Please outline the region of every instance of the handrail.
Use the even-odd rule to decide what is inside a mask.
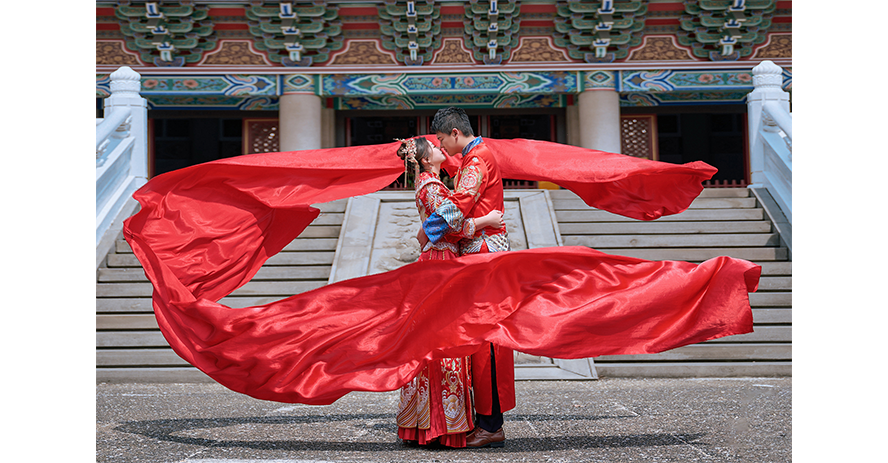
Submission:
[[[147,101],[138,94],[141,88],[141,76],[126,65],[111,74],[111,95],[104,100],[105,118],[96,120],[96,265],[99,266],[119,235],[124,220],[132,214],[137,205],[131,195],[147,181]]]
[[[775,101],[766,101],[762,107],[763,111],[769,116],[786,135],[789,140],[792,141],[792,116]]]
[[[117,108],[112,112],[110,116],[105,118],[101,123],[96,126],[96,147],[97,151],[102,143],[106,140],[122,125],[129,119],[132,114],[132,108]]]
[[[751,184],[749,188],[755,190],[766,190],[773,199],[791,226],[792,220],[792,115],[789,109],[789,93],[783,90],[783,69],[766,59],[752,69],[754,90],[747,96],[748,138]]]

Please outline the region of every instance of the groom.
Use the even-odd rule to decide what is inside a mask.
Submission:
[[[475,137],[468,118],[463,109],[449,107],[437,111],[431,125],[431,132],[435,133],[443,151],[454,161],[456,153],[461,153],[462,159],[458,167],[455,162],[445,163],[444,168],[454,179],[454,199],[443,204],[425,221],[417,237],[423,247],[428,240],[437,241],[446,234],[457,232],[463,218],[480,217],[494,210],[504,211],[504,196],[502,180],[499,168],[492,154],[480,137]],[[467,447],[503,447],[505,439],[503,428],[503,412],[513,409],[516,403],[514,383],[514,362],[512,349],[488,344],[472,356],[472,378],[477,427],[467,436]],[[478,253],[509,251],[510,244],[505,225],[497,229],[486,228],[477,230],[473,238],[460,240],[459,255]]]

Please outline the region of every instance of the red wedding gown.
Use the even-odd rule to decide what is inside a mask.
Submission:
[[[124,223],[124,234],[154,287],[153,304],[158,326],[175,353],[227,388],[261,399],[292,403],[329,404],[351,391],[393,391],[405,385],[432,359],[468,357],[487,341],[533,355],[570,359],[605,355],[655,353],[698,342],[753,331],[748,293],[757,289],[761,268],[747,261],[722,256],[699,264],[669,261],[655,262],[606,254],[584,247],[559,247],[463,256],[456,259],[417,262],[388,272],[342,281],[261,306],[234,309],[217,302],[250,280],[266,260],[298,236],[320,213],[310,205],[379,191],[403,173],[403,165],[395,154],[400,142],[379,145],[247,155],[192,166],[155,177],[134,194],[142,209]],[[637,219],[648,220],[685,210],[716,170],[702,162],[675,165],[541,141],[486,139],[505,178],[551,181],[577,193],[589,205]]]
[[[408,441],[415,441],[420,445],[427,445],[435,439],[442,445],[457,448],[466,447],[466,435],[474,428],[471,388],[471,361],[469,357],[433,359],[417,376],[401,388],[397,420],[399,438]],[[416,179],[416,201],[421,222],[425,220],[445,201],[453,197],[447,187],[431,172],[422,172]],[[458,257],[458,241],[461,235],[448,235],[436,243],[428,242],[417,261],[428,261],[454,259]],[[461,237],[473,237],[475,232],[474,219],[470,218],[463,221]]]

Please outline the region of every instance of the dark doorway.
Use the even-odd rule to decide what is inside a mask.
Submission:
[[[153,137],[154,175],[156,175],[197,164],[242,154],[242,120],[238,118],[162,118],[153,120]]]
[[[741,113],[682,113],[678,114],[659,114],[657,120],[659,161],[681,164],[699,160],[716,167],[719,171],[710,182],[743,186],[748,184],[745,125],[746,115]]]
[[[419,117],[406,116],[408,117],[355,117],[347,119],[347,146],[357,146],[389,143],[396,139],[403,139],[419,135]]]
[[[510,139],[517,138],[547,141],[555,141],[554,134],[554,115],[546,114],[534,114],[530,115],[494,115],[488,116],[490,137],[497,139]]]

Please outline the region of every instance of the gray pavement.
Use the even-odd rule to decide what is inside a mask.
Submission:
[[[96,384],[96,462],[191,462],[212,463],[277,462],[497,462],[790,462],[792,458],[792,378],[602,379],[595,381],[523,381],[516,383],[518,406],[506,414],[506,446],[501,449],[430,449],[405,447],[396,437],[395,415],[399,393],[352,393],[330,406],[311,406],[263,401],[233,392],[217,384]]]

